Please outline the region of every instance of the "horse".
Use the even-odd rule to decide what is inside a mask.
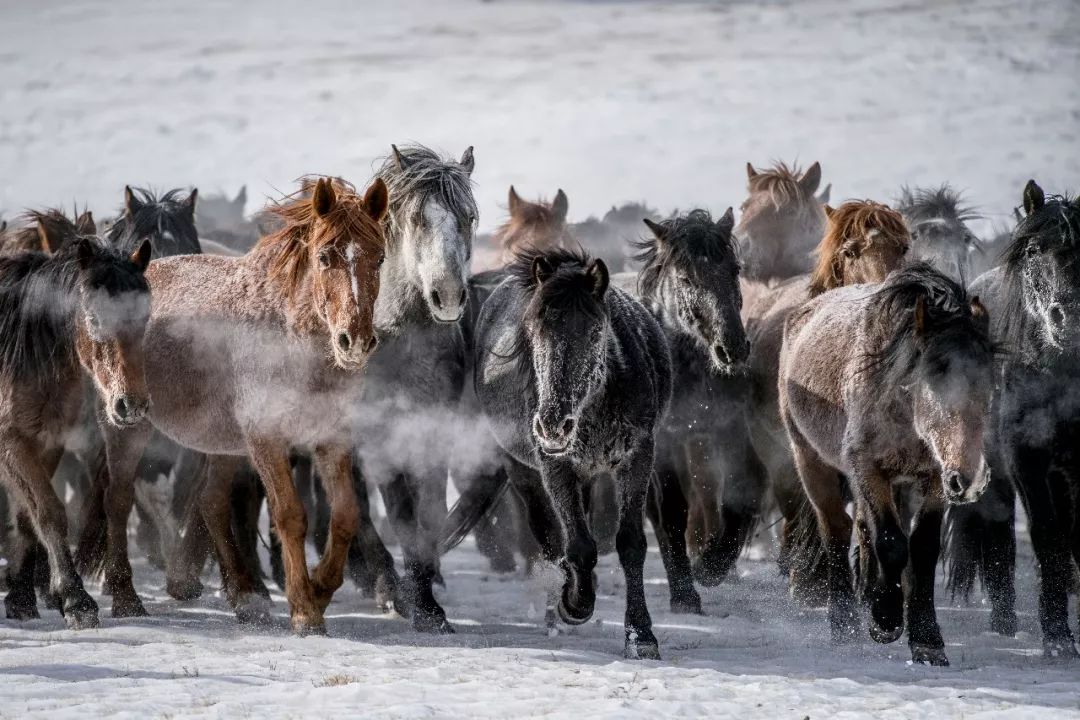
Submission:
[[[1014,576],[1015,568],[1015,493],[1019,495],[1028,518],[1032,545],[1040,571],[1039,618],[1046,656],[1076,656],[1066,597],[1074,573],[1073,562],[1080,563],[1080,452],[1075,439],[1080,436],[1080,402],[1074,389],[1080,376],[1078,319],[1080,307],[1080,198],[1048,197],[1033,179],[1024,187],[1022,216],[1004,253],[1002,265],[978,277],[971,288],[985,297],[996,319],[995,330],[1008,351],[1001,368],[988,446],[993,474],[990,492],[950,529],[949,543],[954,577],[961,577],[969,590],[976,572],[981,574],[992,604],[991,629],[1010,636],[1016,629]]]
[[[733,236],[734,216],[730,208],[715,222],[706,210],[695,210],[658,223],[645,219],[650,234],[635,244],[639,273],[615,275],[612,283],[635,294],[663,327],[673,362],[673,391],[671,405],[660,426],[656,443],[656,483],[648,505],[672,588],[672,608],[701,610],[692,581],[686,586],[679,582],[684,574],[670,569],[689,555],[693,563],[693,578],[704,586],[715,586],[726,576],[756,525],[765,483],[764,468],[750,444],[745,416],[748,399],[746,365],[749,349],[741,318],[740,265]]]
[[[781,571],[788,575],[793,597],[797,602],[813,605],[823,602],[825,566],[807,561],[820,556],[816,551],[800,558],[791,555],[800,535],[806,535],[803,542],[814,543],[813,519],[795,471],[787,439],[778,410],[777,381],[784,323],[790,313],[808,300],[832,289],[859,283],[878,283],[902,264],[910,246],[910,235],[901,214],[884,205],[870,200],[844,202],[836,210],[826,205],[827,224],[816,250],[817,262],[813,274],[792,278],[760,292],[744,306],[743,315],[751,345],[748,363],[751,386],[749,403],[750,433],[755,450],[766,466],[768,481],[784,519],[779,560]]]
[[[261,215],[249,220],[244,213],[247,201],[246,185],[241,187],[235,198],[230,198],[223,194],[205,196],[200,199],[195,218],[204,252],[212,254],[242,254],[250,250],[263,234],[268,234],[277,228],[263,228],[259,220],[271,220]],[[212,244],[219,247],[223,251],[216,252],[207,246]]]
[[[871,638],[883,644],[897,640],[907,626],[913,662],[948,665],[934,604],[934,571],[938,560],[944,503],[971,503],[984,491],[990,476],[983,453],[983,440],[990,400],[995,352],[986,308],[954,281],[928,265],[919,262],[893,273],[881,285],[855,285],[826,292],[790,313],[785,323],[779,375],[779,408],[799,477],[814,509],[828,564],[828,617],[834,643],[852,640],[859,626],[848,556],[853,522],[845,510],[845,488],[853,498],[859,551],[858,578]],[[909,538],[900,521],[897,496],[921,495]]]
[[[74,222],[60,209],[47,209],[38,211],[32,210],[21,215],[19,227],[8,230],[6,222],[0,232],[4,237],[0,247],[0,253],[9,254],[25,251],[38,251],[50,254],[57,252],[63,243],[74,237],[83,236],[96,236],[97,230],[91,211],[77,212]]]
[[[741,218],[734,232],[739,239],[740,256],[743,263],[743,280],[765,283],[811,272],[813,268],[812,252],[822,236],[826,219],[822,208],[828,202],[829,188],[824,189],[820,197],[814,195],[821,181],[821,166],[816,161],[805,170],[779,162],[767,170],[759,171],[748,161],[746,168],[748,179],[748,196],[741,207]]]
[[[517,470],[509,476],[529,510],[529,521],[548,561],[560,564],[566,577],[556,609],[562,621],[575,626],[590,619],[595,605],[594,569],[598,550],[589,528],[582,497],[592,478],[608,473],[614,475],[619,509],[616,545],[626,581],[625,653],[628,658],[659,658],[659,651],[645,600],[642,571],[647,546],[643,526],[646,494],[654,473],[655,436],[671,394],[671,361],[663,331],[653,316],[626,292],[611,286],[605,263],[582,252],[563,250],[523,251],[509,268],[509,277],[495,288],[479,313],[475,346],[476,391],[490,429],[501,448],[515,461]]]
[[[981,218],[973,209],[964,205],[961,195],[946,183],[937,188],[902,188],[899,198],[895,204],[896,209],[904,218],[911,232],[911,261],[926,261],[955,280],[964,281],[974,277],[972,256],[979,251],[979,242],[967,224]]]
[[[132,504],[132,477],[154,428],[184,446],[211,456],[204,493],[218,494],[233,481],[229,461],[248,455],[267,492],[273,521],[282,538],[292,630],[298,634],[325,633],[324,610],[341,583],[348,545],[356,531],[358,512],[351,473],[355,428],[351,420],[364,380],[363,370],[378,343],[373,318],[386,248],[380,224],[389,202],[384,182],[375,180],[363,196],[342,181],[318,178],[309,197],[300,191],[272,208],[284,226],[242,257],[191,255],[166,258],[152,262],[146,275],[155,297],[146,334],[146,381],[153,403],[146,422],[120,432],[109,429],[105,434],[110,479],[106,497],[108,532],[106,579],[113,591],[113,616],[145,614],[133,586],[127,554],[126,527]],[[289,465],[290,447],[310,447],[331,501],[332,514],[329,545],[320,563],[309,576],[303,548],[307,521],[294,487]],[[256,592],[234,545],[225,537],[214,535],[227,597],[241,621],[266,619],[266,600]],[[228,520],[228,502],[218,509]],[[206,522],[212,535],[220,523]]]
[[[568,247],[571,241],[567,226],[568,198],[560,188],[550,204],[544,201],[530,202],[521,199],[512,185],[508,195],[508,220],[496,230],[492,237],[493,242],[500,248],[500,264],[505,265],[511,261],[517,252],[526,247],[530,247],[543,250]]]
[[[59,213],[42,232],[43,246],[57,244],[55,254],[35,249],[0,258],[0,477],[19,510],[21,533],[35,535],[48,556],[50,592],[70,629],[98,626],[98,606],[84,588],[67,543],[67,517],[62,503],[50,482],[63,454],[65,439],[80,421],[85,372],[103,403],[102,421],[119,428],[139,422],[150,404],[143,378],[143,338],[150,305],[149,287],[144,276],[152,251],[145,241],[130,255],[120,254],[69,220],[60,224]],[[31,574],[36,563],[14,557],[17,578],[4,602],[9,618],[38,617]],[[24,549],[34,549],[36,542],[24,545]]]
[[[123,210],[117,220],[111,224],[107,232],[107,240],[121,249],[149,237],[153,250],[153,260],[173,255],[198,254],[202,252],[195,224],[195,218],[198,190],[193,188],[185,198],[180,189],[173,189],[159,196],[147,189],[125,186]]]

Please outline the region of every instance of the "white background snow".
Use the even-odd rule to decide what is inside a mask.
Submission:
[[[1075,0],[717,2],[660,4],[643,2],[533,3],[398,0],[392,3],[209,0],[192,2],[4,0],[0,3],[0,209],[6,218],[28,206],[86,203],[101,216],[116,210],[124,183],[234,191],[247,182],[252,204],[309,172],[339,174],[362,184],[391,142],[420,141],[455,153],[475,144],[482,228],[498,224],[510,182],[527,197],[567,190],[573,220],[604,212],[611,204],[640,199],[662,210],[703,206],[720,211],[743,200],[745,161],[820,160],[835,197],[893,198],[901,184],[955,183],[993,222],[1004,224],[1027,177],[1057,192],[1080,187],[1080,4]],[[220,597],[180,604],[165,598],[161,574],[138,564],[138,581],[153,617],[138,622],[104,617],[102,629],[71,634],[54,611],[31,623],[0,622],[0,717],[81,717],[520,716],[737,716],[741,718],[1080,716],[1080,666],[1041,660],[1029,545],[1023,542],[1020,561],[1021,634],[1013,640],[989,635],[986,606],[956,608],[939,592],[939,612],[952,668],[910,667],[906,645],[830,647],[823,612],[800,613],[789,603],[768,551],[741,562],[741,578],[705,594],[707,617],[671,616],[658,556],[649,554],[649,598],[664,661],[639,663],[621,660],[622,579],[614,558],[603,559],[597,622],[551,639],[541,628],[543,589],[518,577],[494,577],[470,544],[446,557],[441,599],[460,634],[442,639],[417,635],[400,619],[381,616],[347,584],[328,612],[330,638],[295,639],[287,633],[284,598],[276,596],[277,628],[263,632],[238,628]]]

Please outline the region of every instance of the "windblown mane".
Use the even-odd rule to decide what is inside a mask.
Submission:
[[[51,240],[58,243],[58,247],[52,249],[54,252],[80,234],[78,226],[62,210],[52,208],[43,210],[33,210],[25,212],[21,217],[21,226],[9,232],[7,250],[44,250],[38,226],[43,227]]]
[[[789,166],[785,162],[777,161],[771,168],[758,171],[756,175],[748,179],[748,187],[751,195],[760,194],[766,194],[774,207],[778,210],[785,206],[798,203],[817,202],[814,196],[805,192],[799,182],[803,171],[796,165]]]
[[[133,253],[147,237],[152,237],[152,258],[183,254],[198,254],[202,252],[194,222],[194,217],[181,189],[170,190],[159,198],[150,190],[132,187],[131,191],[138,203],[133,214],[122,208],[115,223],[108,229],[106,236],[108,242],[125,254]]]
[[[937,188],[915,188],[903,187],[896,208],[910,224],[941,218],[963,223],[981,219],[981,215],[973,208],[963,204],[962,194],[946,183]]]
[[[513,250],[513,239],[516,233],[523,230],[538,227],[547,227],[555,225],[555,212],[546,199],[542,198],[537,202],[522,201],[515,214],[511,216],[493,232],[492,239],[505,250]],[[564,223],[563,234],[565,238],[570,238]]]
[[[842,268],[842,252],[845,242],[853,236],[864,237],[872,230],[880,231],[875,242],[890,243],[898,246],[908,242],[910,235],[902,214],[885,205],[871,200],[854,200],[843,203],[829,215],[824,236],[816,249],[817,263],[810,280],[810,293],[811,297],[843,285]]]
[[[340,178],[331,178],[336,196],[336,202],[332,211],[322,219],[325,230],[316,236],[313,232],[316,216],[311,200],[311,189],[318,178],[313,175],[301,179],[301,188],[267,208],[264,212],[275,220],[281,227],[258,241],[252,252],[266,252],[273,255],[270,270],[271,277],[283,280],[290,293],[296,292],[307,271],[311,249],[318,250],[349,237],[378,238],[381,232],[379,225],[371,217],[364,206],[363,197],[357,193],[353,185]]]
[[[0,258],[0,375],[18,381],[36,379],[44,382],[56,377],[72,362],[74,349],[74,321],[80,282],[89,290],[102,290],[114,295],[129,291],[150,292],[146,281],[127,256],[103,244],[91,235],[69,239],[54,255],[33,251]],[[80,274],[77,247],[80,242],[90,243],[96,257],[92,267]]]
[[[388,211],[383,221],[387,229],[386,238],[388,246],[396,242],[401,235],[408,219],[420,214],[429,198],[434,197],[438,198],[447,211],[453,213],[460,227],[468,227],[478,213],[470,177],[465,167],[453,160],[445,160],[432,150],[423,145],[402,145],[398,149],[405,168],[400,167],[394,155],[385,158],[377,174],[386,183],[390,200]]]
[[[882,337],[887,339],[881,352],[868,354],[865,369],[884,381],[883,389],[903,385],[920,361],[930,363],[958,349],[970,357],[991,362],[998,349],[991,339],[988,326],[973,315],[969,296],[965,288],[927,263],[918,262],[892,273],[870,298],[870,312]],[[922,335],[916,340],[915,307],[919,298],[924,298],[925,310]]]
[[[1080,196],[1071,198],[1067,196],[1047,196],[1044,205],[1019,221],[1002,256],[1002,264],[1006,302],[1000,317],[1000,323],[995,323],[999,335],[1012,352],[1016,350],[1024,343],[1023,333],[1026,328],[1022,277],[1028,258],[1029,248],[1035,247],[1043,252],[1050,251],[1060,254],[1069,254],[1073,256],[1072,262],[1080,261]]]
[[[646,297],[653,295],[665,268],[673,264],[694,274],[702,261],[720,263],[729,258],[737,264],[737,251],[732,233],[732,226],[716,224],[707,210],[695,209],[684,215],[663,220],[659,224],[664,230],[664,240],[660,241],[651,233],[639,240],[630,241],[637,252],[633,259],[642,264],[638,277],[639,292]]]

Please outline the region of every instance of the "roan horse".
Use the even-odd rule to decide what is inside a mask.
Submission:
[[[151,256],[150,244],[143,242],[129,258],[109,248],[68,221],[55,255],[35,250],[0,259],[0,478],[45,548],[50,563],[50,592],[59,598],[57,604],[70,628],[96,627],[99,607],[84,589],[68,547],[66,510],[49,483],[64,450],[65,435],[78,423],[83,397],[83,371],[89,375],[104,407],[104,422],[120,427],[139,422],[150,403],[143,379],[143,336],[151,303],[144,273]],[[23,595],[4,599],[10,617],[33,617],[37,614],[32,583],[22,583]]]
[[[1073,562],[1080,563],[1080,395],[1077,390],[1080,373],[1080,198],[1048,197],[1034,181],[1029,181],[1023,192],[1024,215],[1013,232],[1002,266],[979,277],[972,287],[986,297],[995,319],[996,334],[1008,352],[998,384],[988,455],[994,472],[990,490],[957,527],[951,527],[950,550],[979,569],[992,604],[991,628],[1008,635],[1016,630],[1014,578],[1015,562],[1015,502],[1011,484],[1018,493],[1028,517],[1032,545],[1040,571],[1039,618],[1047,656],[1077,655],[1069,624],[1068,589],[1073,577]]]
[[[105,433],[110,479],[106,500],[109,535],[105,578],[113,590],[113,614],[125,614],[137,601],[127,556],[126,526],[132,503],[132,476],[154,427],[185,447],[214,456],[249,456],[266,489],[273,521],[283,540],[286,587],[293,630],[300,634],[325,632],[323,612],[342,580],[348,545],[357,529],[358,511],[351,474],[355,429],[352,423],[363,377],[361,371],[377,345],[373,317],[385,247],[379,223],[389,203],[385,184],[377,179],[362,198],[346,183],[319,178],[309,197],[299,192],[272,210],[284,224],[281,230],[262,239],[248,255],[237,257],[190,255],[154,261],[146,273],[155,296],[146,336],[146,380],[153,403],[147,424]],[[311,448],[332,506],[330,537],[324,557],[309,577],[304,550],[306,518],[290,473],[289,450],[296,446]],[[254,593],[235,548],[215,537],[228,597],[240,619],[262,619],[266,600]],[[232,475],[216,474],[212,463],[208,483],[232,482]]]
[[[810,561],[822,556],[819,551],[797,558],[791,554],[799,534],[806,533],[805,542],[813,544],[817,536],[813,529],[813,518],[797,476],[777,406],[777,380],[784,323],[790,313],[809,299],[836,288],[859,283],[880,283],[888,273],[900,267],[909,248],[910,235],[900,214],[884,205],[871,201],[847,201],[834,210],[826,206],[827,225],[816,251],[818,262],[812,274],[794,278],[758,293],[745,307],[743,313],[751,346],[749,361],[751,384],[750,429],[755,449],[768,470],[769,482],[784,518],[779,562],[782,570],[789,575],[793,597],[800,602],[812,605],[824,602],[824,565]]]
[[[594,477],[613,473],[620,508],[616,544],[626,583],[625,654],[633,659],[660,657],[645,600],[642,571],[647,547],[643,526],[646,495],[653,473],[655,434],[671,395],[671,362],[662,329],[647,310],[623,290],[610,286],[605,263],[568,250],[521,253],[510,268],[510,277],[496,287],[480,311],[475,346],[477,395],[497,441],[518,466],[511,476],[528,509],[530,523],[548,561],[559,563],[566,575],[557,612],[564,622],[575,625],[588,621],[596,605],[593,571],[597,561],[597,547],[586,518],[583,494]]]
[[[828,615],[834,643],[852,639],[858,626],[849,560],[852,520],[845,511],[844,481],[854,501],[859,550],[859,579],[872,639],[883,644],[897,640],[907,625],[913,662],[948,665],[933,600],[944,502],[961,503],[976,501],[990,477],[983,455],[983,432],[990,400],[994,352],[987,313],[976,297],[970,300],[961,286],[923,263],[894,273],[880,286],[854,286],[827,292],[792,312],[786,321],[780,363],[779,406],[799,475],[816,513],[828,564]],[[902,527],[896,497],[906,479],[922,497],[909,538]],[[912,573],[904,591],[904,571]]]

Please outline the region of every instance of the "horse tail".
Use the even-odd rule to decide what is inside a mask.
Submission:
[[[479,522],[492,513],[509,487],[509,479],[505,468],[501,467],[494,472],[482,474],[474,478],[471,484],[461,495],[450,510],[445,523],[439,546],[440,554],[444,554],[461,543]]]

